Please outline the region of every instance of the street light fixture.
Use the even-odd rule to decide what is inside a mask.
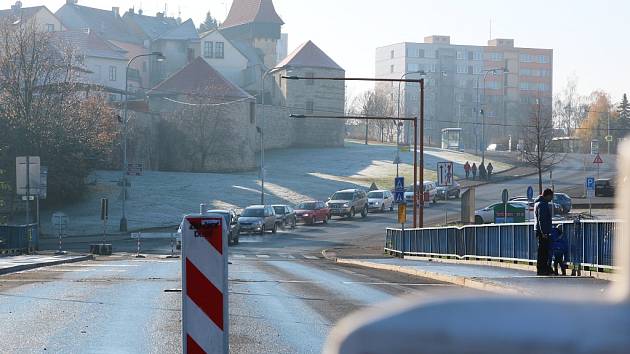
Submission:
[[[484,112],[481,107],[480,97],[479,92],[479,80],[480,76],[478,74],[477,79],[477,122],[479,119],[479,114],[481,114],[482,118],[482,165],[485,161],[485,152],[486,148],[485,133],[485,116]],[[503,74],[509,73],[508,67],[503,67],[501,68],[497,68],[485,69],[481,71],[483,74],[484,96],[485,98],[486,81],[487,75],[492,72],[495,77],[500,71]]]
[[[137,55],[130,59],[127,64],[125,74],[125,88],[124,115],[122,119],[118,116],[118,120],[123,124],[123,155],[122,178],[122,214],[119,227],[120,232],[127,232],[128,228],[128,221],[126,217],[126,202],[127,194],[126,192],[127,184],[127,126],[129,121],[128,114],[128,76],[130,67],[133,61],[141,57],[149,57],[151,56],[156,57],[156,62],[162,62],[166,60],[166,57],[160,52],[154,52]]]
[[[397,145],[396,150],[397,148],[396,157],[396,176],[399,177],[399,173],[400,153],[399,155],[400,147],[400,125],[397,121]],[[399,81],[398,84],[397,110],[397,117],[400,118],[401,100],[400,98],[401,94],[401,85],[402,81]],[[418,74],[425,77],[426,73],[424,70],[419,70],[417,71],[413,71],[404,73],[401,77],[401,80],[405,78],[408,75]],[[406,106],[406,101],[405,104]]]
[[[418,180],[418,155],[420,155],[420,180],[423,184],[424,174],[424,101],[425,83],[424,78],[418,79],[387,79],[383,78],[335,77],[310,77],[288,76],[282,76],[281,78],[293,80],[317,80],[340,81],[358,81],[381,82],[410,82],[419,83],[420,87],[419,100],[419,118],[415,117],[414,131],[414,177],[413,188],[414,192],[413,199],[413,226],[423,228],[424,197],[418,201],[418,188],[415,187]],[[365,117],[357,118],[362,119],[366,119]],[[418,147],[418,140],[421,141]],[[418,214],[418,205],[420,211]]]

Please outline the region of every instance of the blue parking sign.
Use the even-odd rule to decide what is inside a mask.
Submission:
[[[587,190],[592,191],[596,190],[595,189],[595,178],[593,177],[588,177],[587,176],[586,183]]]

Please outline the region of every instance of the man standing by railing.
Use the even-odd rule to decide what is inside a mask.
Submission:
[[[553,191],[550,189],[546,189],[543,193],[543,195],[538,197],[535,206],[535,221],[534,230],[535,230],[538,242],[537,265],[537,275],[541,275],[543,276],[552,274],[549,265],[549,261],[550,237],[553,225],[552,222],[552,216],[550,208],[550,203],[553,199]]]

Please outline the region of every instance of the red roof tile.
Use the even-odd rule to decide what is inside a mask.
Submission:
[[[275,10],[272,0],[234,0],[229,13],[227,17],[220,27],[227,28],[255,22],[266,23],[285,24]]]
[[[197,57],[193,62],[176,72],[153,88],[148,94],[151,95],[168,95],[191,94],[197,94],[201,93],[206,94],[211,98],[215,98],[219,100],[226,98],[234,99],[247,98],[251,97],[248,93],[232,83],[200,57]]]
[[[299,67],[332,68],[330,69],[344,70],[332,59],[311,41],[309,40],[295,50],[276,66],[279,68],[288,66]]]

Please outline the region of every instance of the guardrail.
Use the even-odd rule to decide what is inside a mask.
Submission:
[[[13,255],[25,253],[30,253],[37,250],[39,237],[37,224],[33,224],[29,225],[19,225],[15,226],[11,225],[0,225],[0,255]]]
[[[400,229],[388,228],[386,235],[385,251],[393,255],[404,256],[433,256],[450,257],[462,259],[480,259],[515,262],[535,262],[537,255],[537,241],[533,227],[534,223],[517,223],[513,224],[472,225],[460,227],[427,228],[419,229]],[[598,270],[612,269],[614,264],[613,253],[614,236],[621,226],[621,222],[613,221],[578,220],[571,222],[557,222],[553,224],[562,224],[564,232],[568,237],[569,245],[569,261],[574,264],[581,264],[585,269]]]

